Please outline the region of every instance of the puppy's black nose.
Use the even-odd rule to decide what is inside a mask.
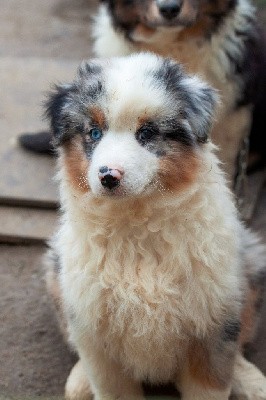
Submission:
[[[120,181],[116,178],[114,177],[110,174],[106,174],[101,180],[101,184],[105,187],[109,189],[112,189],[119,185]]]
[[[118,166],[108,167],[109,166],[104,166],[99,168],[99,172],[98,175],[102,185],[103,186],[111,190],[112,189],[118,186],[119,186],[121,178],[124,173],[124,171],[122,167]]]
[[[163,17],[169,20],[174,19],[179,13],[181,9],[182,5],[182,0],[171,0],[167,1],[164,1],[158,5],[160,13],[164,16]]]

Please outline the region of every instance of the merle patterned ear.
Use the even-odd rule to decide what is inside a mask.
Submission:
[[[167,92],[170,92],[176,100],[177,104],[179,104],[182,110],[184,117],[189,123],[198,142],[206,142],[214,119],[215,107],[218,101],[218,96],[215,90],[195,76],[192,76],[185,73],[182,67],[171,59],[165,59],[155,74],[156,80],[163,82]]]
[[[211,128],[213,124],[216,106],[218,103],[218,96],[216,91],[205,83],[195,76],[187,76],[181,83],[185,90],[185,93],[183,94],[186,106],[185,109],[187,119],[198,141],[199,142],[203,143],[207,142]]]
[[[96,102],[103,91],[101,75],[102,67],[98,64],[100,63],[93,60],[88,62],[83,62],[80,66],[78,70],[77,76],[73,83],[62,85],[56,85],[48,97],[46,104],[46,110],[45,114],[50,122],[54,140],[54,145],[57,146],[69,139],[79,127],[80,120],[80,116],[85,113],[88,104]]]
[[[54,140],[53,141],[56,147],[68,138],[69,117],[68,113],[66,111],[67,106],[71,101],[71,97],[72,93],[76,91],[74,84],[69,84],[67,85],[56,85],[53,91],[48,95],[48,99],[45,105],[45,114],[50,122],[52,132]]]

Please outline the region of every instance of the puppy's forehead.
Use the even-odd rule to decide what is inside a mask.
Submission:
[[[168,117],[172,108],[173,103],[171,97],[171,93],[167,90],[167,86],[162,72],[165,67],[161,59],[151,54],[142,54],[129,58],[118,58],[100,63],[98,70],[95,65],[91,67],[88,66],[88,73],[86,79],[86,86],[91,95],[94,99],[93,103],[97,103],[100,109],[104,111],[110,129],[122,130],[126,127],[133,130],[140,119],[149,119],[157,117]]]
[[[108,96],[110,123],[113,123],[117,129],[122,128],[124,124],[134,125],[135,121],[142,117],[147,119],[169,114],[169,96],[166,91],[163,83],[156,74],[161,66],[161,61],[153,57],[139,57],[130,59],[131,63],[123,59],[110,71],[106,84],[106,89]]]

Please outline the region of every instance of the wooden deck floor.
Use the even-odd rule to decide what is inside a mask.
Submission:
[[[51,399],[62,395],[64,383],[75,358],[63,343],[44,288],[42,257],[45,250],[44,243],[56,227],[57,221],[56,207],[58,203],[57,185],[53,180],[55,169],[53,158],[46,156],[37,156],[26,152],[17,145],[17,136],[22,132],[32,132],[47,128],[46,123],[41,119],[44,95],[52,83],[71,80],[79,63],[91,55],[90,25],[91,17],[95,9],[96,0],[9,0],[1,3],[0,24],[0,74],[1,78],[0,107],[0,277],[0,400],[23,399]],[[266,373],[266,303],[262,323],[250,358]],[[264,189],[252,225],[261,232],[266,242],[266,189]]]

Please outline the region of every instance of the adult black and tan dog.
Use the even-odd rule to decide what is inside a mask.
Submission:
[[[102,57],[127,54],[142,50],[152,51],[163,56],[169,56],[182,63],[188,72],[196,73],[205,79],[221,93],[221,104],[212,134],[212,139],[221,149],[220,156],[231,181],[234,181],[236,172],[239,171],[239,151],[251,131],[250,147],[252,154],[251,163],[255,161],[255,153],[261,163],[266,154],[265,130],[266,126],[265,110],[266,104],[266,49],[263,34],[258,26],[254,7],[246,0],[146,0],[142,1],[104,0],[99,12],[94,26],[95,46],[95,53]]]

